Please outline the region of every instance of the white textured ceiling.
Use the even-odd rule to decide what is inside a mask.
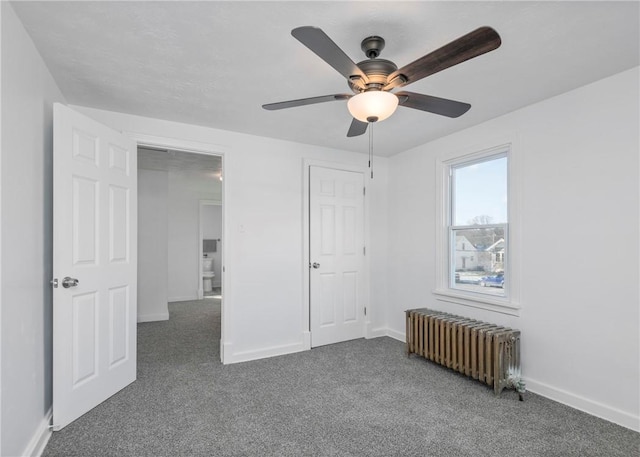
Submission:
[[[69,103],[366,153],[369,136],[345,137],[351,120],[344,100],[272,112],[260,108],[265,103],[337,93],[349,93],[345,79],[289,34],[296,26],[309,25],[319,26],[355,61],[365,60],[359,45],[364,37],[378,34],[387,40],[381,57],[392,60],[400,67],[478,27],[488,25],[499,31],[503,45],[496,50],[406,86],[407,90],[471,103],[472,109],[460,118],[452,119],[401,107],[391,118],[375,126],[375,155],[388,156],[640,64],[639,2],[433,2],[105,2],[13,2],[12,4]]]

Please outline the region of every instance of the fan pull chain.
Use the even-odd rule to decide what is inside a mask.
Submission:
[[[375,122],[375,121],[369,123],[369,162],[370,174],[372,180],[373,178],[373,126]]]

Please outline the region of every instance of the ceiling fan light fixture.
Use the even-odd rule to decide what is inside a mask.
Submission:
[[[394,113],[398,105],[399,101],[398,97],[394,94],[389,92],[376,90],[378,91],[369,91],[360,93],[352,97],[348,101],[348,109],[351,115],[356,119],[362,122],[369,122],[369,119],[376,118],[378,122],[386,119]]]

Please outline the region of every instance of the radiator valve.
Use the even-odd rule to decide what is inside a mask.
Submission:
[[[524,381],[520,378],[518,379],[517,379],[514,386],[519,395],[519,399],[520,401],[524,401],[524,394],[526,389]]]

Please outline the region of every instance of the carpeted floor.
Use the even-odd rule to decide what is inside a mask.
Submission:
[[[345,342],[291,355],[225,366],[219,363],[220,307],[218,299],[170,304],[170,321],[138,325],[138,380],[61,431],[54,433],[43,456],[453,456],[638,456],[640,445],[640,434],[527,392],[526,402],[519,402],[515,393],[508,391],[496,398],[489,387],[416,357],[406,358],[403,344],[390,338]]]

